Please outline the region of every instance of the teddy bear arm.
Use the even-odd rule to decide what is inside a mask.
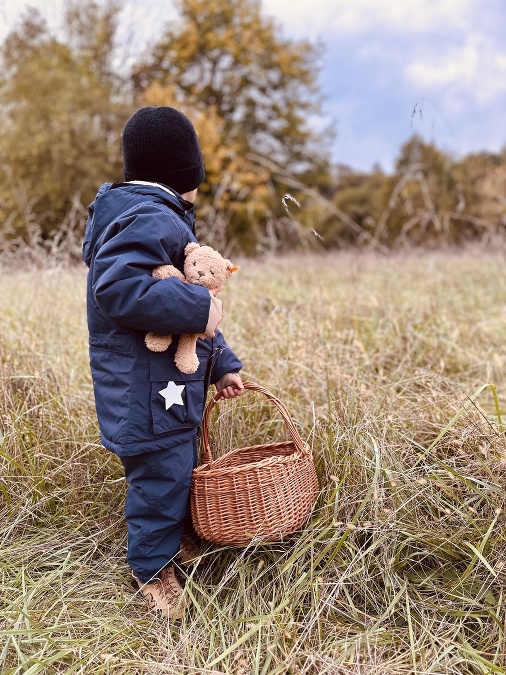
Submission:
[[[159,279],[164,279],[172,277],[176,277],[182,281],[185,281],[185,277],[175,266],[171,265],[162,265],[155,268],[152,272],[152,277]]]
[[[192,374],[198,369],[200,362],[196,353],[196,345],[197,339],[201,335],[191,334],[181,334],[179,340],[174,359],[176,366],[180,371],[186,374]]]
[[[172,336],[168,335],[163,335],[157,334],[153,332],[149,332],[145,337],[145,343],[147,347],[150,351],[157,352],[163,352],[168,348],[172,341]]]

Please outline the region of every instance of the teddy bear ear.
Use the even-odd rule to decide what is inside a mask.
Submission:
[[[199,248],[199,244],[194,242],[192,242],[187,245],[184,250],[185,255],[188,255],[193,251]]]

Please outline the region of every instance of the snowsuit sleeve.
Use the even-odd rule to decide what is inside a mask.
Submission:
[[[174,259],[181,258],[181,253],[189,239],[183,233],[175,217],[163,210],[138,206],[112,223],[106,230],[98,243],[92,272],[92,290],[95,301],[101,313],[116,324],[128,328],[155,332],[160,334],[203,333],[207,324],[210,305],[210,295],[208,290],[199,286],[185,283],[174,277],[160,280],[151,277],[153,268],[163,264],[174,264]]]
[[[211,370],[211,376],[210,380],[211,384],[216,384],[221,377],[228,373],[236,373],[240,371],[243,365],[231,349],[226,343],[221,331],[217,331],[214,341],[214,345],[213,364]]]

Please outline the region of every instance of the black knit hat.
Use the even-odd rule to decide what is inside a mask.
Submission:
[[[181,194],[195,189],[201,184],[205,176],[204,162],[198,139],[194,127],[188,118],[178,110],[165,106],[154,107],[150,106],[140,109],[129,119],[124,128],[122,136],[123,166],[123,174],[126,181],[139,180],[162,183],[172,188]]]

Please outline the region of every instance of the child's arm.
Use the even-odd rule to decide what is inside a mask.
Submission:
[[[155,214],[137,209],[119,219],[110,226],[90,268],[91,280],[95,301],[104,316],[121,326],[161,334],[188,333],[209,333],[208,327],[211,302],[211,295],[207,289],[193,284],[187,284],[174,277],[160,280],[151,276],[152,269],[163,264],[171,264],[171,254],[183,249],[185,243],[177,225],[164,222],[169,217],[162,212]]]
[[[210,382],[215,385],[220,398],[233,398],[242,394],[244,390],[239,372],[243,365],[231,349],[226,343],[221,331],[217,330],[213,343],[214,350],[213,357],[213,364],[211,370]]]

